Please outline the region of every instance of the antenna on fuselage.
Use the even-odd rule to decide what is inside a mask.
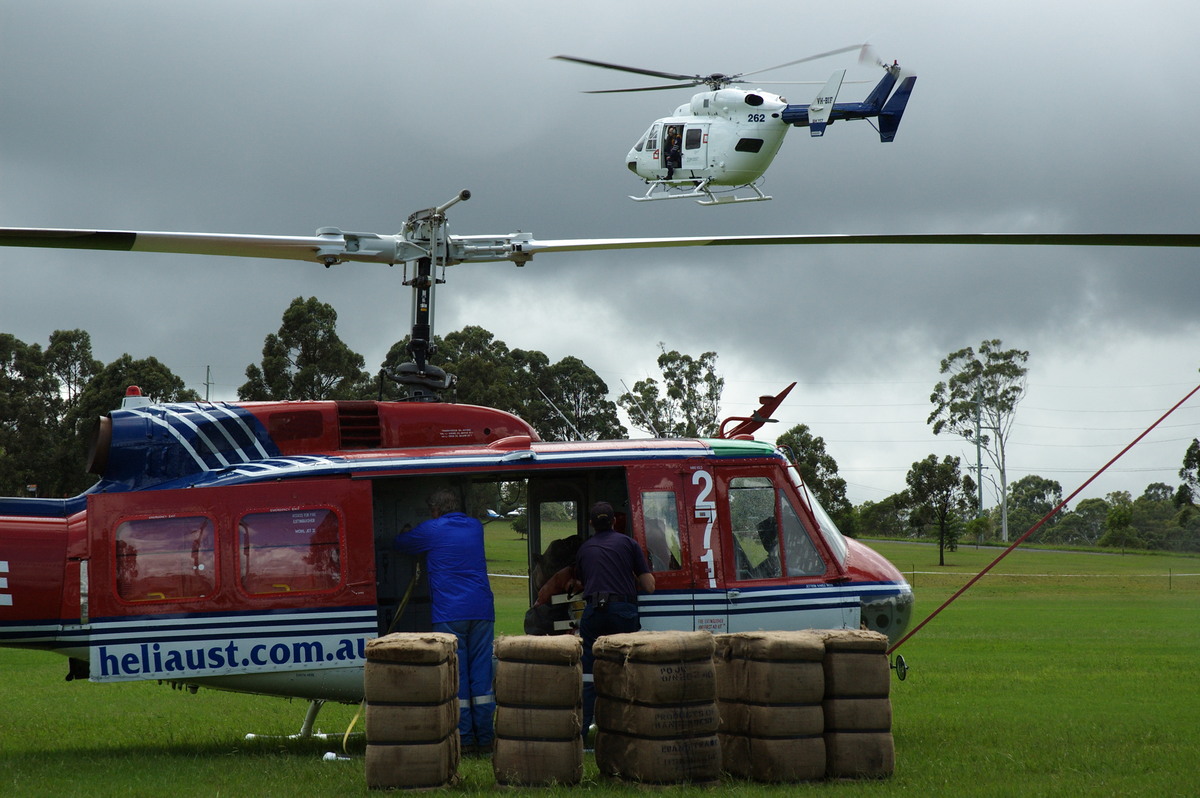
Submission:
[[[536,388],[542,397],[570,428],[576,434],[576,439],[581,441],[585,439],[574,423],[569,419],[540,387]]]
[[[636,408],[640,411],[645,423],[646,427],[652,434],[656,438],[660,438],[661,435],[654,425],[651,416],[642,405],[637,396],[628,387],[622,379],[621,384],[626,389],[626,394],[630,396]]]

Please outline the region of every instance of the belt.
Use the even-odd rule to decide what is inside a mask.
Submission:
[[[584,596],[586,603],[611,603],[615,602],[632,603],[637,603],[637,595],[631,595],[607,593],[597,593]]]

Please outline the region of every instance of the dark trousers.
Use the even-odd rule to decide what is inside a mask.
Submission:
[[[637,603],[611,602],[602,610],[596,604],[589,602],[582,614],[579,626],[583,645],[582,659],[583,675],[583,727],[582,732],[585,738],[593,720],[596,693],[593,678],[594,655],[592,649],[594,642],[601,636],[639,631],[641,629]]]

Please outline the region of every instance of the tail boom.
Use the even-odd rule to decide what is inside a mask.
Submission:
[[[864,101],[851,103],[837,103],[820,114],[812,113],[810,105],[800,104],[785,106],[780,115],[785,123],[798,127],[818,126],[822,133],[825,126],[839,120],[879,118],[880,142],[889,142],[894,140],[898,126],[916,81],[916,75],[909,75],[900,80],[899,67],[891,67]]]

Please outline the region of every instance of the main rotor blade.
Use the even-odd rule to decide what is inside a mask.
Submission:
[[[520,253],[560,252],[621,249],[714,246],[813,245],[976,245],[1162,247],[1200,247],[1200,234],[1123,233],[1119,234],[1018,234],[957,233],[953,234],[850,234],[739,236],[679,238],[569,239],[565,240],[525,241],[520,244]]]
[[[337,232],[328,236],[279,236],[170,232],[122,231],[33,228],[0,228],[0,246],[147,252],[283,259],[322,262],[333,255],[335,260],[358,260],[389,263],[399,262],[401,253],[411,257],[410,246],[397,236]],[[355,249],[348,252],[346,247],[348,238],[354,238]]]
[[[666,84],[646,87],[602,90],[592,90],[581,92],[591,94],[616,93],[620,93],[667,90],[671,89],[690,88],[699,85],[700,81],[693,81],[688,83]]]
[[[526,261],[536,253],[629,249],[716,246],[819,245],[912,245],[1200,247],[1200,234],[1144,233],[1030,233],[1008,234],[978,233],[924,234],[840,234],[535,240],[529,233],[500,236],[447,236],[447,264],[467,262]],[[400,236],[330,231],[317,236],[285,236],[28,228],[0,228],[0,246],[147,252],[283,259],[323,263],[353,261],[395,264],[429,254],[425,248]]]
[[[740,73],[733,77],[742,78],[751,75],[808,62],[831,56],[862,49],[868,45],[863,44],[857,44],[806,57],[785,63],[752,71]]]
[[[699,76],[666,72],[641,68],[625,66],[601,61],[563,55],[558,55],[551,58],[597,67],[673,80],[700,80]]]

